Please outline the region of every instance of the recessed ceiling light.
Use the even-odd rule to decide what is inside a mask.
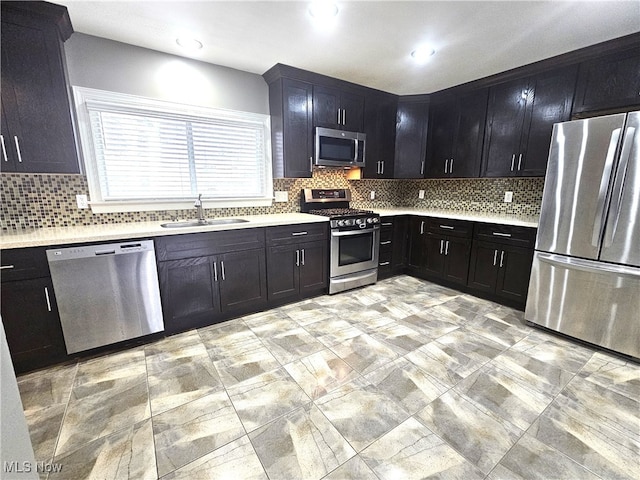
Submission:
[[[178,37],[175,42],[181,47],[187,50],[193,51],[201,49],[203,46],[202,42],[194,38],[186,37]]]
[[[435,49],[429,45],[422,45],[411,52],[412,59],[413,57],[418,63],[422,63],[426,62],[429,58],[435,54]]]
[[[329,0],[317,0],[310,3],[308,10],[310,15],[315,19],[320,20],[326,20],[332,18],[336,16],[338,12],[338,6],[334,3]]]

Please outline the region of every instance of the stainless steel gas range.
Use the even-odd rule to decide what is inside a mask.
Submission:
[[[330,217],[330,274],[329,293],[332,294],[358,287],[371,284],[377,282],[380,226],[380,216],[372,211],[350,208],[351,192],[347,189],[304,189],[302,193],[301,210],[306,213],[326,216]]]

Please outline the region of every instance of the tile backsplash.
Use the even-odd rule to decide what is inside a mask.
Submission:
[[[476,213],[493,213],[529,216],[539,215],[544,178],[485,179],[374,180],[370,179],[348,180],[345,171],[334,169],[316,169],[312,178],[298,179],[277,179],[273,181],[274,191],[288,191],[288,202],[274,203],[269,207],[252,207],[215,209],[204,209],[207,217],[216,217],[295,212],[300,211],[300,193],[303,188],[350,188],[352,192],[352,206],[360,208],[425,208]],[[2,210],[0,220],[4,232],[29,228],[55,227],[132,222],[169,220],[177,216],[182,219],[195,218],[195,209],[145,212],[107,213],[95,214],[89,209],[77,209],[76,194],[89,194],[86,176],[80,175],[2,173],[0,177]],[[513,191],[513,203],[503,203],[504,191]],[[425,190],[425,199],[418,199],[419,190]],[[371,200],[371,191],[375,192],[375,199]]]

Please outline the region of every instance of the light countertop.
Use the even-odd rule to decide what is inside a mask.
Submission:
[[[327,217],[301,213],[275,214],[233,217],[248,220],[246,223],[200,226],[180,228],[164,228],[160,225],[168,221],[106,224],[96,225],[68,227],[35,228],[13,232],[3,233],[0,239],[0,249],[7,249],[72,244],[103,241],[116,241],[129,239],[226,230],[321,222],[328,222]],[[537,228],[537,217],[464,213],[451,211],[408,209],[373,209],[382,216],[405,215],[417,215],[510,225]]]
[[[462,220],[497,224],[535,228],[538,226],[538,216],[521,216],[501,214],[480,213],[466,212],[459,212],[447,210],[429,210],[427,209],[402,208],[398,209],[373,209],[382,216],[409,215],[414,215]]]

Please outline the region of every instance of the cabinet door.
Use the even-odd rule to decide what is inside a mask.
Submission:
[[[425,252],[426,220],[419,217],[411,217],[409,223],[409,234],[407,260],[407,265],[414,273],[422,270],[425,263],[426,250]]]
[[[363,178],[393,178],[394,172],[394,164],[396,129],[397,96],[391,95],[371,95],[366,98],[365,105],[365,112],[364,131],[367,135],[366,144],[366,165],[363,171]]]
[[[518,158],[521,153],[520,148],[526,106],[530,94],[528,80],[519,79],[514,81],[508,82],[491,87],[489,101],[487,119],[487,127],[485,133],[483,164],[483,176],[488,177],[515,176]]]
[[[303,298],[326,289],[328,280],[328,275],[327,266],[328,262],[327,255],[327,241],[319,241],[315,242],[310,242],[299,244],[300,252],[299,285],[300,294]]]
[[[5,100],[7,88],[5,88],[0,92],[2,96],[0,104],[2,112],[2,116],[0,121],[1,135],[2,135],[1,140],[2,159],[0,161],[0,170],[7,172],[12,172],[16,170],[16,164],[15,166],[16,158],[15,152],[13,149],[13,139],[10,135],[7,124],[7,117],[5,114],[5,106],[8,102]],[[4,83],[4,78],[1,82]]]
[[[312,177],[311,161],[313,154],[312,96],[312,84],[283,78],[282,85],[283,116],[282,121],[282,137],[272,145],[275,150],[274,161],[274,175],[278,177],[297,178]],[[278,152],[279,142],[282,142],[282,151]]]
[[[447,237],[444,244],[445,256],[444,254],[445,262],[443,275],[446,280],[457,284],[466,285],[468,276],[471,240],[465,238]]]
[[[338,117],[340,106],[340,91],[336,89],[317,85],[313,87],[313,125],[316,127],[323,127],[336,129],[341,128]]]
[[[535,76],[535,89],[530,97],[531,102],[527,109],[525,121],[522,152],[524,152],[522,162],[517,165],[519,176],[545,176],[553,126],[554,123],[566,121],[570,119],[578,67],[572,66],[566,68]]]
[[[12,360],[17,373],[52,364],[64,357],[66,352],[52,286],[50,278],[34,279],[2,283],[1,293],[2,319]]]
[[[362,132],[364,128],[364,96],[349,92],[342,91],[340,99],[340,107],[342,110],[342,122],[340,128],[349,131],[358,132]]]
[[[627,107],[640,104],[640,46],[582,63],[580,67],[575,104],[573,112],[578,113]]]
[[[426,178],[439,178],[449,176],[449,164],[453,154],[453,145],[459,116],[457,99],[446,102],[437,104],[430,104],[429,115],[429,132],[427,146]]]
[[[469,267],[468,286],[478,290],[491,293],[495,292],[498,273],[498,263],[501,250],[500,245],[478,241],[474,241],[471,252]]]
[[[459,104],[459,114],[453,146],[452,159],[449,166],[450,176],[455,177],[471,178],[479,176],[482,156],[482,149],[484,136],[488,97],[488,89],[482,89],[460,97],[458,100]]]
[[[218,264],[218,281],[221,309],[223,313],[240,312],[248,312],[266,305],[267,301],[265,249],[260,249],[223,254],[216,257]]]
[[[267,249],[268,295],[269,301],[276,301],[288,298],[297,298],[299,291],[299,268],[297,264],[299,261],[299,249],[297,244],[270,247]]]
[[[11,139],[16,145],[16,170],[27,172],[60,173],[78,173],[79,169],[76,150],[61,50],[56,27],[52,24],[43,24],[41,28],[29,27],[8,22],[3,16],[1,33],[2,67],[2,96],[4,102],[13,89],[15,93],[15,109],[5,111],[8,128]]]
[[[524,305],[527,295],[533,258],[533,250],[519,247],[503,246],[500,253],[499,266],[496,290],[497,295],[516,301]]]
[[[424,245],[425,249],[424,266],[423,268],[425,273],[433,276],[440,277],[444,276],[445,266],[445,246],[446,238],[438,235],[427,233],[425,236]]]
[[[163,262],[159,263],[159,278],[165,328],[166,332],[177,332],[213,324],[220,313],[220,307],[217,286],[214,281],[213,264],[213,257],[199,257]]]
[[[427,102],[404,101],[400,100],[398,105],[394,170],[394,178],[423,178],[425,173],[426,155],[426,146],[429,106]]]

